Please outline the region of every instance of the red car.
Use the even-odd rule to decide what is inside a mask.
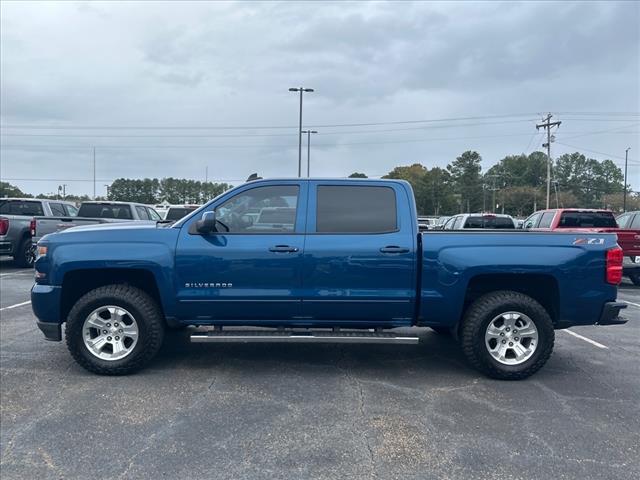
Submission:
[[[535,231],[567,231],[616,233],[618,237],[618,244],[622,248],[624,256],[632,260],[624,269],[624,274],[630,278],[634,284],[640,285],[640,263],[636,260],[640,260],[640,229],[626,228],[620,228],[613,213],[609,210],[593,209],[551,209],[536,212],[527,218],[522,225],[524,229]]]

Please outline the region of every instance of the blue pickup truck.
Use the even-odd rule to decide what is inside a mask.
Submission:
[[[36,282],[30,295],[39,327],[48,340],[61,341],[61,324],[66,322],[65,336],[68,349],[78,363],[94,373],[114,375],[134,372],[152,359],[162,344],[165,330],[193,326],[190,337],[193,342],[268,341],[313,342],[417,343],[420,338],[396,327],[426,327],[457,338],[470,364],[489,376],[502,379],[522,379],[534,373],[546,363],[554,346],[554,330],[577,325],[609,325],[626,323],[618,314],[626,305],[615,301],[622,272],[622,253],[613,234],[472,230],[419,232],[413,191],[407,182],[395,180],[286,179],[253,181],[231,189],[176,223],[98,225],[74,228],[45,236],[37,245]]]

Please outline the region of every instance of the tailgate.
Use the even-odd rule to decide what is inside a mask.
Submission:
[[[622,249],[624,256],[628,256],[631,257],[636,256],[640,256],[640,230],[620,230],[616,231],[618,238],[618,243]]]

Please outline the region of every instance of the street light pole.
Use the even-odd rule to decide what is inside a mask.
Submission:
[[[309,179],[310,175],[310,135],[313,134],[317,134],[318,132],[314,130],[305,130],[301,132],[307,134],[307,164],[307,176]]]
[[[627,170],[628,152],[631,148],[629,146],[625,151],[625,161],[624,180],[624,184],[623,205],[623,212],[626,212],[626,207],[627,187]]]
[[[302,162],[301,158],[302,140],[302,118],[303,96],[303,92],[314,92],[314,89],[310,88],[299,87],[297,88],[289,88],[289,92],[299,92],[300,96],[299,97],[299,140],[298,171],[298,177],[302,177]]]

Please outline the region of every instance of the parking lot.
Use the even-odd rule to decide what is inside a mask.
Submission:
[[[454,341],[424,328],[418,346],[350,345],[189,344],[185,333],[170,333],[158,358],[144,371],[128,377],[101,377],[86,372],[72,360],[63,343],[46,342],[37,328],[28,302],[33,272],[0,262],[1,444],[1,478],[311,478],[559,478],[638,478],[640,474],[640,289],[625,282],[618,296],[629,304],[626,315],[631,321],[625,326],[575,328],[557,333],[555,351],[548,364],[532,378],[519,382],[501,382],[484,378],[466,365]]]

